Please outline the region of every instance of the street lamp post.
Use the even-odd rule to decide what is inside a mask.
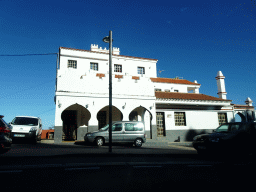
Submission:
[[[112,37],[112,31],[109,31],[109,36],[103,38],[103,41],[107,43],[109,43],[109,152],[112,152],[112,40],[113,42]]]

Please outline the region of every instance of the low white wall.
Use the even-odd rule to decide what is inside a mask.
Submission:
[[[215,129],[219,126],[218,117],[218,112],[222,112],[224,111],[198,111],[178,110],[170,110],[166,111],[162,110],[157,110],[157,112],[165,112],[165,120],[166,130],[177,130],[202,129]],[[186,122],[186,126],[175,126],[174,112],[185,112]],[[227,113],[227,118],[228,122],[232,121],[233,117],[233,113],[231,112],[224,112],[226,113]]]

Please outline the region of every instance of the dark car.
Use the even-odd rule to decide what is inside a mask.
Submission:
[[[5,116],[0,115],[0,154],[7,152],[11,149],[12,140],[11,137],[11,129],[12,129],[11,125],[7,124],[4,120],[3,117]]]
[[[227,154],[233,153],[238,154],[250,154],[255,153],[255,142],[256,122],[237,122],[235,123],[228,123],[220,125],[217,129],[212,132],[214,133],[204,134],[198,135],[193,138],[193,147],[197,150],[198,154],[209,154],[213,153],[214,154],[218,153]]]

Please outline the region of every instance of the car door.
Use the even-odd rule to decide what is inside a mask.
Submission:
[[[124,135],[123,133],[124,137],[124,141],[127,142],[133,142],[137,137],[136,131],[134,129],[134,125],[136,124],[132,123],[123,123],[125,124],[124,127]]]
[[[112,142],[122,142],[123,140],[123,123],[117,123],[113,125],[112,128]]]

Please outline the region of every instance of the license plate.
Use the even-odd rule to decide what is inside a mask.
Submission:
[[[25,135],[21,134],[14,134],[14,137],[25,137]]]
[[[206,147],[204,146],[198,146],[198,149],[206,149]]]

